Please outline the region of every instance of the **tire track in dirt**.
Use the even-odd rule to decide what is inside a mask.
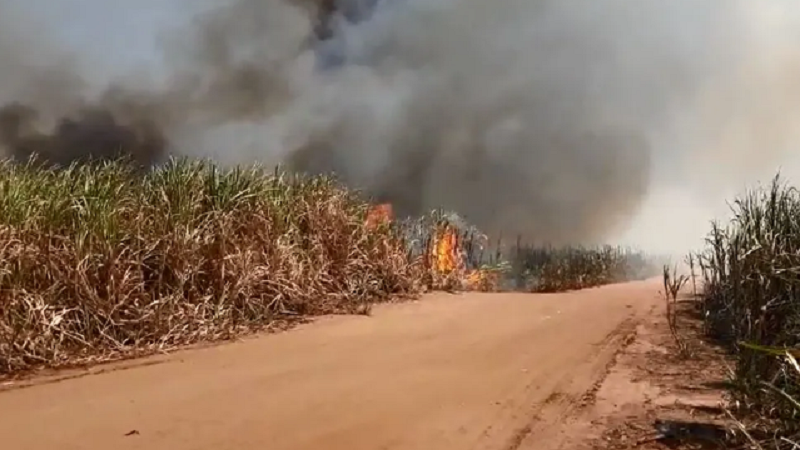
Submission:
[[[597,346],[597,350],[589,357],[586,363],[576,368],[577,374],[559,383],[551,394],[541,404],[537,405],[528,425],[519,430],[511,439],[505,450],[517,450],[521,448],[540,448],[542,442],[553,427],[563,424],[567,419],[580,413],[580,411],[593,403],[596,394],[611,369],[615,363],[617,355],[622,351],[635,339],[637,320],[632,318],[624,321],[604,338]],[[532,442],[528,442],[530,436],[535,436],[537,446]]]

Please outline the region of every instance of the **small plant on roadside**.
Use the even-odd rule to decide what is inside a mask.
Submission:
[[[678,347],[680,356],[688,356],[688,345],[681,337],[678,322],[678,313],[677,309],[678,303],[678,298],[681,290],[689,280],[689,276],[677,274],[677,265],[671,269],[668,264],[663,267],[663,284],[667,318],[670,332]]]

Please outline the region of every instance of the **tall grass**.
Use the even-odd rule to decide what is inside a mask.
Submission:
[[[0,376],[46,367],[60,367],[145,354],[189,344],[227,339],[274,325],[278,320],[332,313],[366,313],[373,303],[430,289],[451,288],[471,273],[491,274],[478,290],[511,289],[511,280],[525,279],[516,289],[552,292],[587,287],[627,279],[646,263],[641,254],[608,247],[594,249],[505,246],[492,242],[455,214],[435,211],[422,217],[373,226],[366,221],[371,204],[327,177],[300,177],[256,167],[223,170],[205,161],[175,160],[146,174],[123,162],[97,163],[58,169],[35,163],[24,165],[0,163]],[[454,227],[460,233],[459,248],[463,266],[455,274],[437,274],[430,257],[433,243],[444,227]],[[494,282],[502,271],[506,277],[500,287]]]
[[[737,361],[735,376],[737,386],[733,393],[736,400],[771,423],[786,437],[800,434],[800,408],[795,399],[800,398],[800,381],[797,370],[789,362],[794,359],[780,358],[775,355],[798,354],[800,343],[800,193],[793,187],[787,185],[777,176],[770,186],[749,191],[732,204],[733,218],[725,225],[714,223],[706,247],[699,260],[704,279],[702,305],[708,329],[727,344],[734,353]]]
[[[514,251],[514,257],[512,265],[518,285],[528,291],[539,292],[556,292],[580,289],[645,278],[657,274],[657,266],[642,252],[628,248],[608,246],[592,247],[570,246],[564,247],[536,246],[518,246]]]
[[[412,255],[423,255],[428,251],[433,233],[439,226],[448,225],[457,230],[460,254],[461,252],[465,270],[479,270],[491,272],[495,290],[514,290],[532,292],[548,293],[582,289],[614,283],[641,279],[657,275],[661,269],[660,259],[635,249],[608,245],[595,247],[571,246],[533,245],[525,244],[519,239],[510,245],[499,237],[491,239],[455,213],[436,210],[423,217],[404,221],[401,227]]]
[[[408,258],[402,238],[389,227],[367,230],[363,224],[368,204],[326,177],[296,178],[259,168],[222,170],[203,162],[176,161],[142,176],[120,162],[50,171],[34,165],[0,164],[0,375],[41,366],[53,366],[113,358],[203,341],[225,339],[242,332],[261,329],[275,318],[363,310],[365,304],[416,291],[419,268]]]

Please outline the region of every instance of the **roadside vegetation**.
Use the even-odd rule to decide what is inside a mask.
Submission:
[[[751,190],[732,203],[733,218],[726,224],[714,223],[705,248],[699,255],[699,265],[702,275],[702,289],[699,300],[708,333],[721,342],[732,352],[736,362],[731,391],[733,405],[740,405],[733,411],[741,420],[748,445],[758,448],[800,448],[800,298],[800,192],[777,177],[769,186]]]
[[[607,247],[593,249],[510,246],[488,251],[487,239],[457,216],[435,211],[421,218],[376,222],[369,219],[373,204],[327,177],[300,177],[258,167],[223,170],[207,162],[177,160],[144,174],[123,163],[101,163],[56,169],[34,164],[0,163],[0,376],[12,376],[38,368],[73,366],[143,355],[197,343],[217,341],[284,325],[311,316],[335,313],[368,313],[372,304],[412,296],[429,289],[516,289],[552,292],[582,288],[640,277],[647,260],[641,253]]]
[[[11,373],[39,366],[56,366],[131,356],[204,341],[225,339],[273,324],[275,319],[330,313],[361,311],[367,304],[416,291],[419,268],[407,259],[402,240],[388,227],[365,228],[366,203],[327,178],[300,179],[257,168],[222,171],[207,163],[178,161],[142,176],[121,163],[48,170],[32,165],[0,165],[0,373]]]
[[[521,284],[527,291],[538,292],[558,292],[581,289],[651,277],[657,273],[657,258],[648,256],[641,252],[630,248],[606,246],[596,247],[566,247],[556,248],[547,246],[543,247],[522,246],[516,251],[515,266]]]

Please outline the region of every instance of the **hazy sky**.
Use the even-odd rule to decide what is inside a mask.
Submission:
[[[17,8],[25,16],[46,26],[52,36],[64,43],[65,47],[83,49],[82,55],[103,74],[123,74],[134,68],[144,66],[151,68],[159,62],[160,54],[157,49],[159,34],[164,30],[178,26],[209,2],[201,0],[35,0],[15,0]]]

